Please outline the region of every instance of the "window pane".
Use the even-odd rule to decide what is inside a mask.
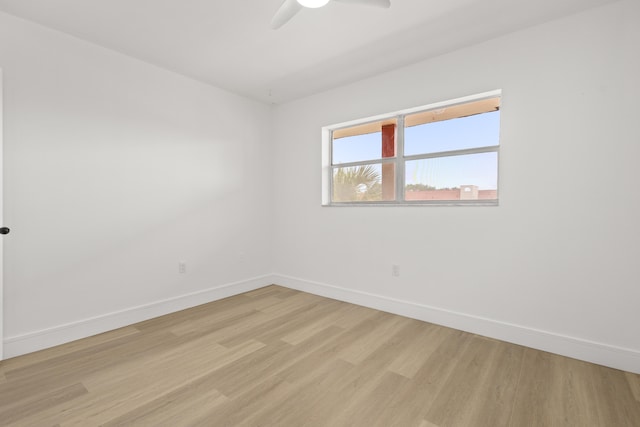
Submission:
[[[489,146],[499,145],[499,132],[500,110],[464,117],[421,124],[405,128],[405,155],[415,155]],[[407,116],[407,121],[411,123],[411,116]],[[436,110],[432,114],[437,115],[440,110]],[[417,113],[422,115],[425,113]]]
[[[370,133],[370,134],[351,136],[333,140],[333,156],[332,163],[337,164],[361,161],[375,160],[382,158],[382,139],[381,132]]]
[[[414,200],[497,200],[497,182],[498,156],[496,152],[484,153],[423,159],[406,162],[405,193],[405,200],[409,201]]]
[[[396,155],[395,146],[397,118],[392,118],[379,121],[366,123],[346,128],[337,129],[333,131],[332,152],[332,164],[336,165],[345,163],[375,160],[385,158],[393,157]]]
[[[333,202],[352,202],[383,201],[383,165],[379,164],[366,165],[350,167],[335,168],[333,172]],[[387,172],[385,169],[385,180]]]

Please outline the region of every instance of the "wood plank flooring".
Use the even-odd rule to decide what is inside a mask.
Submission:
[[[640,376],[305,293],[276,286],[271,286],[46,350],[0,362],[0,426],[396,426],[435,427],[468,426],[477,427],[522,426],[640,427]]]

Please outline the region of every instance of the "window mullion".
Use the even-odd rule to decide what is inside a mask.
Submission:
[[[493,152],[499,152],[499,146],[497,145],[495,146],[490,146],[456,150],[439,152],[420,154],[406,156],[403,160],[416,160],[434,158],[449,157],[454,156],[474,154]]]
[[[395,161],[392,157],[388,159],[377,159],[361,161],[344,163],[332,164],[331,167],[335,169],[336,168],[341,168],[354,167],[366,165],[380,164],[385,163],[391,163]]]

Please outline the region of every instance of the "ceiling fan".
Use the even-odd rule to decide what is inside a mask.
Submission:
[[[386,8],[390,8],[390,0],[284,0],[284,1],[273,17],[271,23],[271,29],[278,29],[286,23],[303,8],[318,8],[326,5],[330,1],[334,1],[342,3],[356,4],[363,5]]]

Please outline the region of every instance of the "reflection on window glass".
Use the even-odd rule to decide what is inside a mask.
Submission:
[[[497,169],[498,157],[496,152],[483,153],[431,158],[407,161],[405,172],[405,200],[497,200]]]

